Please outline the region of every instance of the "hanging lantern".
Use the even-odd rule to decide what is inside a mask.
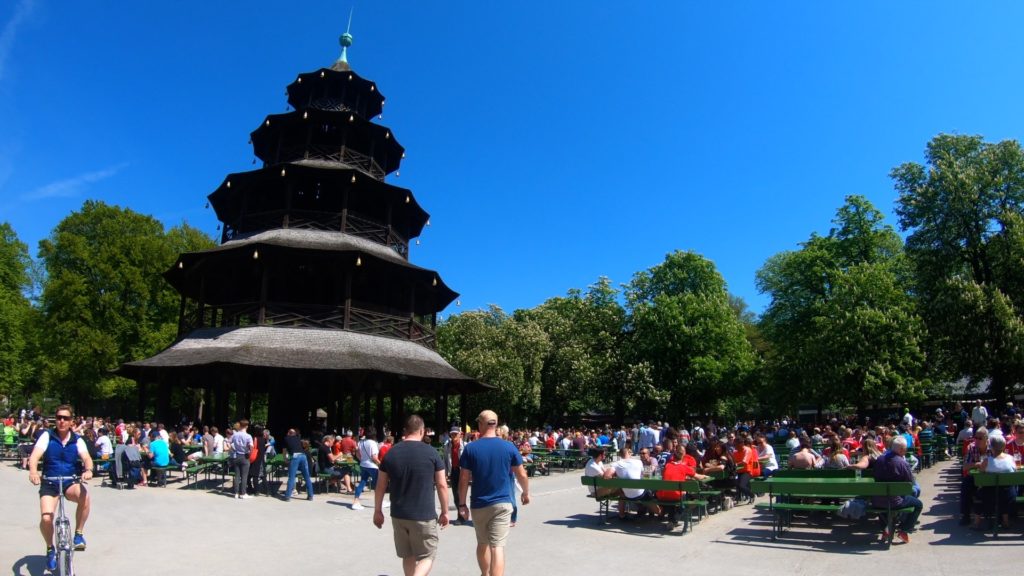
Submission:
[[[405,203],[408,204],[409,204],[411,200],[411,196],[409,195],[408,194],[405,198]]]
[[[353,122],[354,120],[354,115],[350,115],[349,122]]]
[[[286,169],[282,168],[281,173],[280,173],[282,177],[285,177],[286,175]]]
[[[258,250],[254,250],[253,255],[253,259],[256,260],[260,257],[259,256]]]
[[[406,157],[406,155],[404,151],[401,156],[402,159],[405,159]]]
[[[348,75],[348,79],[349,81],[353,80],[353,75],[351,73]]]
[[[457,300],[456,302],[456,306],[461,306],[461,300]]]
[[[308,111],[304,111],[303,116],[303,120],[308,119]]]
[[[415,244],[416,246],[417,244],[417,246],[421,244],[421,243],[420,239],[416,239]]]
[[[267,126],[270,126],[270,121],[268,118],[265,122],[266,127]]]
[[[370,89],[371,93],[373,91],[375,91],[375,85],[372,85],[371,83]]]
[[[227,188],[231,188],[231,181],[229,180],[226,182],[226,186]]]
[[[301,84],[302,82],[302,77],[298,77],[297,79],[297,83]]]
[[[183,269],[183,262],[179,261],[178,264],[178,269]]]
[[[428,219],[426,223],[426,226],[431,226],[431,222],[429,218]]]
[[[400,171],[396,171],[395,173],[396,177],[400,177]]]
[[[356,183],[356,176],[354,173],[351,177],[351,183],[354,184]]]
[[[390,138],[390,133],[389,131],[385,133],[385,138],[388,139]]]
[[[357,267],[362,265],[362,262],[361,257],[357,257],[356,264]]]
[[[434,286],[436,287],[438,283],[437,277],[434,277],[433,281],[432,282],[432,286]]]
[[[205,207],[207,209],[211,208],[210,207],[210,203],[208,202],[206,202]]]
[[[323,71],[320,72],[320,77],[323,78],[325,77],[325,72]]]

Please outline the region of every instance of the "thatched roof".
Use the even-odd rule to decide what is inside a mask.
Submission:
[[[363,252],[394,263],[404,267],[423,270],[423,268],[413,265],[389,247],[367,239],[341,232],[299,229],[275,229],[235,238],[216,247],[196,254],[202,254],[226,250],[231,250],[254,244],[263,244],[293,248],[345,252]]]
[[[149,358],[124,364],[119,372],[126,376],[137,377],[144,369],[179,368],[218,364],[230,364],[252,367],[295,369],[318,371],[371,371],[411,378],[458,381],[462,383],[476,383],[450,365],[435,351],[410,341],[339,330],[254,326],[198,329],[163,351]]]

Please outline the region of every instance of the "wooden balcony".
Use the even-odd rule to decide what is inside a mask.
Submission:
[[[262,308],[258,302],[248,302],[218,308],[198,306],[194,304],[184,306],[179,325],[179,338],[193,330],[204,327],[241,326],[271,326],[344,330],[371,335],[412,341],[431,349],[436,349],[436,338],[430,318],[391,315],[356,307],[330,306],[269,302]]]

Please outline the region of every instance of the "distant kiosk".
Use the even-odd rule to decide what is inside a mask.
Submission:
[[[370,121],[382,113],[384,99],[375,84],[352,71],[346,58],[352,35],[341,35],[342,55],[331,67],[300,75],[286,88],[292,112],[268,116],[250,136],[255,155],[264,163],[261,169],[230,174],[208,198],[223,227],[220,247],[182,255],[163,276],[181,295],[178,341],[153,357],[124,364],[117,372],[139,383],[140,412],[155,391],[157,419],[172,422],[171,397],[173,388],[203,389],[210,422],[219,425],[250,415],[254,395],[266,394],[269,427],[278,432],[293,426],[309,432],[319,409],[326,407],[329,427],[358,429],[370,417],[382,430],[385,396],[390,396],[392,430],[399,430],[406,395],[435,398],[434,429],[446,429],[448,396],[483,391],[487,387],[455,370],[434,350],[437,314],[458,297],[435,272],[409,263],[409,241],[418,237],[430,219],[409,190],[385,183],[385,177],[398,169],[405,152],[390,129]],[[375,413],[370,415],[370,398],[377,397]]]

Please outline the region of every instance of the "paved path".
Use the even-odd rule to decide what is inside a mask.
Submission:
[[[1018,531],[994,541],[955,525],[957,478],[954,465],[948,462],[921,473],[920,479],[926,508],[912,543],[882,550],[874,523],[813,529],[799,523],[776,542],[770,541],[770,521],[747,505],[710,517],[685,536],[669,534],[655,522],[597,524],[595,503],[585,497],[576,472],[532,479],[532,504],[521,509],[520,522],[509,539],[508,575],[574,575],[710,573],[726,576],[777,571],[797,575],[863,576],[884,570],[935,575],[961,575],[967,566],[997,566],[1024,554],[1024,540]],[[94,512],[86,531],[90,549],[75,556],[79,574],[219,574],[286,575],[302,573],[364,575],[401,575],[400,563],[394,555],[389,524],[381,531],[371,525],[372,510],[352,511],[346,497],[318,495],[314,503],[298,498],[289,502],[263,497],[240,501],[216,491],[179,489],[176,482],[165,488],[147,488],[125,491],[93,485]],[[37,530],[38,507],[35,487],[9,462],[0,463],[0,512],[0,567],[16,575],[43,575],[43,546]],[[443,531],[434,575],[476,576],[473,528],[454,525]]]

